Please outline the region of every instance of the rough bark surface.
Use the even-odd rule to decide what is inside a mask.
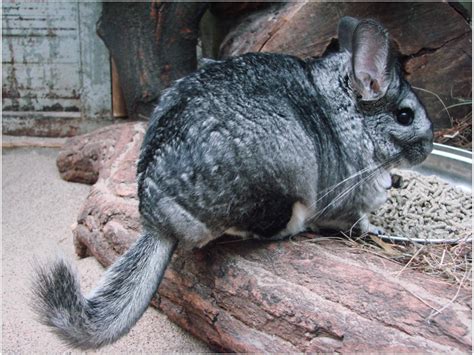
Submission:
[[[150,2],[104,2],[102,15],[98,24],[98,33],[108,48],[116,63],[129,117],[134,119],[143,118],[148,118],[157,102],[160,92],[172,82],[194,71],[197,66],[196,49],[199,21],[207,7],[206,3],[195,2],[191,3],[167,3],[156,1]]]
[[[176,323],[220,351],[253,352],[427,352],[458,353],[471,351],[471,294],[462,288],[456,298],[457,289],[429,276],[406,269],[399,277],[400,266],[378,256],[352,248],[335,241],[310,242],[306,239],[268,243],[256,241],[238,241],[224,238],[203,249],[191,252],[178,251],[171,262],[154,303]],[[131,245],[140,232],[135,176],[135,164],[145,129],[144,123],[124,124],[109,131],[98,131],[95,135],[79,136],[68,141],[58,160],[58,166],[66,167],[62,174],[69,181],[92,181],[86,173],[89,168],[99,175],[84,205],[73,232],[77,253],[81,256],[92,254],[105,266],[109,265]],[[442,313],[435,314],[434,309],[443,309]]]
[[[320,56],[329,49],[337,48],[337,23],[341,17],[347,15],[359,18],[374,18],[380,21],[388,30],[400,48],[402,62],[409,81],[415,86],[428,91],[417,90],[435,123],[435,128],[450,127],[451,121],[440,99],[448,106],[459,103],[459,99],[471,99],[472,61],[471,26],[456,9],[446,2],[430,3],[405,3],[309,2],[278,5],[253,13],[244,18],[227,36],[221,46],[220,57],[227,57],[249,52],[274,52],[292,54],[303,58]],[[451,115],[462,117],[470,110],[470,105],[453,107],[449,109]]]
[[[115,146],[119,150],[123,148],[120,144],[125,140],[125,144],[129,142],[129,138],[127,135],[129,128],[134,126],[134,124],[116,124],[100,129],[91,133],[67,139],[60,152],[56,163],[61,176],[64,180],[88,184],[93,184],[98,180],[101,169],[105,166],[107,161],[113,156],[116,151]]]

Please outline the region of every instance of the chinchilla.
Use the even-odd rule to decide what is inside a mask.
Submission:
[[[195,73],[174,83],[163,95],[152,117],[144,139],[137,168],[139,207],[144,232],[136,243],[105,274],[98,287],[87,298],[81,294],[78,279],[67,262],[61,260],[39,271],[35,286],[36,308],[44,322],[69,344],[82,349],[95,348],[111,343],[128,332],[146,309],[161,280],[176,246],[188,248],[201,247],[223,234],[278,239],[306,230],[329,228],[343,230],[354,227],[361,233],[380,233],[381,229],[368,223],[367,214],[385,202],[391,181],[389,172],[392,168],[417,164],[423,161],[432,150],[433,136],[432,124],[423,106],[403,76],[386,30],[378,22],[344,17],[339,24],[340,51],[318,59],[302,60],[292,56],[275,54],[248,54],[205,65]]]

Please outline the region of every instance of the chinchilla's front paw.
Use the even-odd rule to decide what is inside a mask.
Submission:
[[[366,234],[380,235],[384,235],[385,233],[384,229],[381,227],[376,226],[370,223],[368,217],[364,216],[359,222],[357,227],[360,231],[361,235]]]
[[[384,235],[385,234],[385,230],[381,227],[376,226],[370,223],[369,224],[367,231],[368,234],[380,235]]]

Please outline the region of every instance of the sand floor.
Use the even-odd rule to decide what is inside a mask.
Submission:
[[[75,261],[81,276],[81,286],[86,292],[92,288],[102,274],[104,269],[93,257],[80,259],[75,255],[72,239],[71,226],[75,221],[81,206],[89,191],[89,186],[66,182],[60,179],[55,163],[58,150],[49,148],[23,148],[19,149],[4,149],[2,157],[2,320],[3,339],[2,344],[2,353],[52,353],[65,352],[70,350],[43,326],[38,323],[29,307],[29,286],[35,258],[42,262],[59,254]],[[144,352],[151,353],[176,352],[209,352],[207,346],[183,331],[155,309],[150,307],[131,332],[116,343],[102,349],[100,353]]]

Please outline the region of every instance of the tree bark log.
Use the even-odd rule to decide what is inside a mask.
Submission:
[[[244,17],[236,27],[231,30],[221,45],[220,57],[224,58],[248,52],[270,52],[291,54],[304,58],[322,56],[326,51],[337,48],[337,25],[341,16],[351,16],[359,18],[373,18],[379,20],[387,29],[398,45],[401,53],[401,62],[409,80],[413,86],[421,88],[415,90],[422,100],[435,124],[436,129],[450,127],[452,122],[444,107],[460,103],[460,99],[471,101],[472,53],[471,28],[467,20],[452,6],[446,2],[429,3],[415,2],[411,3],[401,2],[385,3],[365,2],[309,2],[280,4]],[[462,118],[471,110],[471,104],[453,107],[449,109],[451,116]]]
[[[114,3],[104,2],[102,15],[99,21],[97,32],[108,48],[116,63],[129,117],[134,119],[141,118],[148,119],[158,100],[160,93],[174,81],[194,71],[197,67],[196,52],[196,47],[198,35],[199,21],[208,5],[204,3],[161,3],[157,1],[150,2],[122,3]]]
[[[431,276],[407,269],[399,277],[400,265],[376,255],[350,247],[342,242],[333,240],[326,241],[314,235],[311,241],[305,239],[267,243],[258,241],[239,241],[223,238],[201,250],[189,251],[178,250],[166,272],[157,296],[153,302],[172,320],[219,351],[238,352],[424,352],[461,353],[471,351],[471,293],[464,289],[458,290]],[[82,257],[92,254],[105,266],[110,265],[134,242],[140,230],[135,178],[135,164],[145,129],[145,123],[122,124],[119,131],[98,131],[96,137],[92,135],[81,136],[70,139],[58,159],[58,166],[68,167],[62,172],[63,177],[77,181],[85,180],[76,173],[88,167],[97,171],[98,177],[83,207],[73,232],[77,253]],[[66,170],[74,170],[75,165],[82,166],[69,175]],[[107,142],[100,146],[96,141]],[[438,315],[434,309],[442,310]]]

